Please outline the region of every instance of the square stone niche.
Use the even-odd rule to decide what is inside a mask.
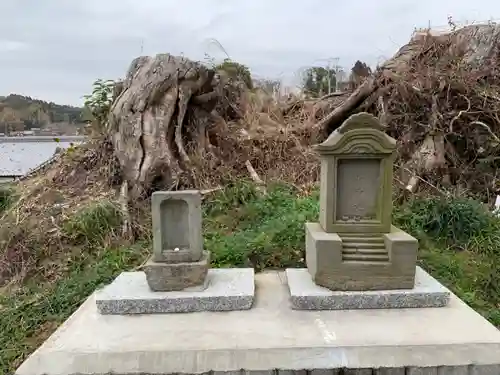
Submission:
[[[416,239],[391,224],[393,164],[395,157],[396,141],[385,133],[383,127],[377,118],[367,113],[361,113],[352,116],[347,120],[321,144],[316,147],[321,159],[320,210],[319,223],[306,223],[306,262],[310,274],[317,285],[336,291],[356,291],[410,289],[414,289],[418,243]]]
[[[180,263],[181,262],[197,262],[202,258],[203,254],[202,220],[201,207],[201,194],[197,191],[186,190],[188,191],[158,191],[153,193],[151,202],[152,208],[153,252],[153,261],[158,262]]]

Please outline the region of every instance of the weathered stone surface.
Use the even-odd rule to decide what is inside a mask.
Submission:
[[[336,204],[335,218],[335,222],[342,221],[347,221],[356,218],[364,218],[375,219],[378,214],[378,200],[379,192],[377,188],[380,184],[381,172],[381,159],[339,159],[337,165],[337,196],[335,200]]]
[[[407,374],[410,375],[438,375],[438,368],[436,367],[411,367],[407,369]]]
[[[373,369],[377,371],[385,368],[413,370],[418,367],[440,371],[444,368],[467,369],[469,375],[498,375],[500,371],[500,331],[452,294],[448,307],[432,309],[416,309],[309,311],[292,310],[289,305],[289,293],[284,273],[267,272],[255,275],[257,295],[252,309],[240,311],[175,314],[156,314],[112,316],[98,313],[94,295],[48,339],[17,371],[17,375],[55,375],[78,374],[82,375],[201,374],[214,371],[214,375],[233,374],[247,374],[310,375],[313,370],[327,370],[333,375],[340,369],[360,370]]]
[[[199,286],[204,284],[205,278],[210,267],[210,253],[204,250],[203,256],[200,260],[196,262],[174,263],[156,262],[151,258],[143,267],[149,287],[154,291],[180,291],[189,287]]]
[[[361,113],[352,116],[324,142],[316,147],[321,157],[320,218],[321,227],[328,233],[386,233],[390,231],[392,206],[392,176],[393,162],[395,157],[396,141],[383,132],[383,128],[377,118],[367,113]]]
[[[448,366],[444,367],[444,366],[437,369],[437,375],[469,375],[472,365],[468,368],[463,366]]]
[[[406,373],[405,368],[381,368],[379,369],[374,369],[374,374],[372,375],[406,375]]]
[[[315,283],[331,290],[359,291],[372,290],[410,289],[414,287],[418,243],[416,239],[391,225],[392,201],[392,172],[396,146],[396,141],[383,132],[383,127],[375,117],[367,113],[361,113],[352,116],[324,142],[316,147],[321,157],[320,214],[319,223],[306,223],[306,263]]]
[[[391,233],[380,235],[380,249],[376,249],[378,239],[373,236],[363,236],[359,233],[355,236],[341,238],[338,234],[325,232],[319,223],[306,223],[306,263],[310,274],[316,284],[337,291],[387,290],[396,289],[412,289],[415,284],[415,272],[418,244],[416,239],[393,226]],[[357,248],[358,255],[381,256],[381,252],[387,252],[387,259],[380,261],[369,260],[365,261],[346,261],[346,248],[346,241],[349,237]]]
[[[157,191],[153,193],[151,202],[152,208],[153,252],[153,260],[156,262],[167,262],[171,263],[192,262],[199,261],[202,257],[203,240],[202,233],[201,194],[199,190],[185,190],[183,191]]]
[[[452,293],[418,266],[416,274],[415,287],[411,289],[376,291],[333,291],[315,284],[312,279],[307,269],[287,269],[286,272],[292,308],[300,310],[332,310],[355,309],[378,309],[442,307],[447,305]]]
[[[226,311],[243,310],[251,308],[254,298],[255,289],[254,282],[254,269],[248,268],[246,269],[210,269],[205,280],[205,287],[201,290],[190,288],[177,292],[154,292],[149,289],[144,273],[140,272],[124,272],[111,284],[96,293],[96,305],[101,314],[112,314],[117,315],[138,314],[174,313],[205,311]]]
[[[371,369],[344,369],[344,375],[373,375],[373,370]]]

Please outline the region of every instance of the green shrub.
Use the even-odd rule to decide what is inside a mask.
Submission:
[[[232,186],[228,191],[223,191],[219,194],[224,197],[246,197],[246,202],[237,204],[235,199],[222,200],[215,198],[219,202],[231,202],[232,210],[226,207],[224,214],[214,217],[208,217],[205,221],[205,247],[212,252],[214,267],[254,267],[258,270],[269,268],[300,267],[304,266],[304,222],[317,219],[318,213],[318,199],[317,194],[304,197],[297,197],[297,192],[292,188],[285,185],[279,185],[269,186],[267,194],[263,195],[254,191],[248,195],[248,185]],[[210,212],[214,212],[213,206]]]
[[[444,242],[449,245],[458,246],[467,246],[471,240],[491,231],[491,225],[497,225],[498,219],[488,212],[482,204],[473,200],[464,198],[442,197],[434,197],[425,199],[416,199],[412,200],[395,212],[395,220],[415,235],[421,236]]]
[[[227,73],[229,77],[236,80],[240,80],[245,83],[246,87],[249,89],[253,89],[253,84],[252,80],[251,73],[248,67],[240,63],[234,61],[226,57],[223,62],[215,66],[216,71],[223,71]]]
[[[224,189],[216,192],[210,195],[206,202],[204,202],[204,214],[207,216],[213,216],[225,214],[232,209],[241,205],[244,205],[259,198],[259,193],[255,185],[248,181],[244,180],[240,180],[227,185]]]
[[[415,199],[400,207],[396,207],[394,218],[396,223],[420,239],[419,252],[419,261],[422,266],[473,308],[496,325],[500,325],[500,315],[497,310],[500,305],[500,252],[497,247],[500,240],[500,219],[488,211],[484,205],[473,200],[462,198],[446,197],[442,198]]]

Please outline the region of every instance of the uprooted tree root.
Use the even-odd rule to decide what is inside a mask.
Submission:
[[[222,71],[215,71],[197,62],[167,54],[161,54],[154,57],[140,57],[133,62],[112,105],[109,118],[109,134],[125,180],[133,197],[148,196],[151,191],[159,188],[172,189],[204,185],[199,179],[199,174],[207,176],[207,162],[212,165],[210,172],[216,167],[223,170],[247,169],[247,174],[255,167],[254,163],[262,164],[260,159],[252,158],[253,154],[259,154],[255,143],[277,144],[267,149],[275,158],[278,152],[281,160],[291,147],[307,154],[303,134],[291,131],[281,110],[268,109],[267,113],[252,107],[252,97],[259,99],[257,94],[248,90],[243,82],[228,76]],[[269,160],[265,153],[259,153],[263,160]],[[267,100],[262,100],[261,107],[269,104]],[[250,175],[256,180],[255,169]]]

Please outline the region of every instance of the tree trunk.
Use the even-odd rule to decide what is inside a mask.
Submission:
[[[109,119],[109,130],[115,152],[124,176],[131,189],[131,198],[147,194],[156,187],[170,189],[185,181],[192,182],[193,176],[191,158],[194,153],[202,154],[207,146],[207,138],[205,132],[213,120],[210,113],[215,106],[219,84],[218,80],[214,78],[215,72],[199,63],[167,54],[161,54],[154,57],[139,57],[132,62],[126,77],[116,92],[116,97],[111,107]]]

